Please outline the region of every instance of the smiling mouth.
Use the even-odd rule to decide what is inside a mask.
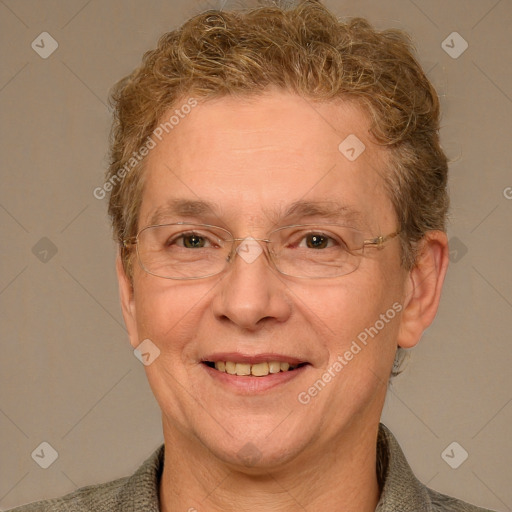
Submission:
[[[253,364],[247,363],[237,363],[230,361],[219,361],[215,362],[211,361],[203,361],[203,364],[220,372],[243,377],[243,376],[262,377],[283,372],[290,372],[309,364],[310,363],[305,362],[297,364],[292,364],[285,362],[273,361],[265,362],[261,362]]]

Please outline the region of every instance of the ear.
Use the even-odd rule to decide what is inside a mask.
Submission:
[[[133,348],[137,347],[139,343],[136,316],[136,311],[134,297],[134,292],[132,283],[126,274],[121,257],[120,252],[119,251],[116,260],[116,271],[118,279],[120,298],[123,317],[126,325],[130,341]]]
[[[449,253],[447,235],[441,231],[429,231],[419,243],[417,260],[413,268],[409,271],[403,304],[404,305],[398,337],[398,346],[405,348],[411,348],[418,343],[423,333],[432,322],[435,317],[439,305],[442,287],[449,262]]]

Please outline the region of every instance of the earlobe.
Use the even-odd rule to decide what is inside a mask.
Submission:
[[[426,328],[431,324],[436,315],[440,300],[441,292],[449,261],[448,243],[446,233],[439,231],[429,231],[420,242],[416,264],[409,272],[408,279],[403,301],[404,306],[400,326],[398,338],[398,346],[405,348],[411,348],[417,344]]]
[[[126,273],[122,262],[121,255],[118,253],[116,260],[116,269],[118,280],[120,298],[122,313],[128,333],[131,345],[135,348],[139,344],[137,323],[136,318],[136,312],[133,285]]]

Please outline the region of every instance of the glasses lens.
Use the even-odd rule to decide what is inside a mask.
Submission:
[[[289,276],[309,278],[328,278],[349,274],[358,268],[363,253],[364,241],[364,235],[359,231],[348,227],[336,225],[303,225],[281,228],[273,232],[271,236],[273,256],[277,270]]]
[[[181,223],[146,227],[138,235],[137,250],[139,261],[143,269],[156,276],[172,279],[196,279],[215,275],[223,271],[226,267],[232,246],[232,236],[228,231],[216,226]],[[357,270],[363,253],[364,235],[359,231],[349,227],[337,225],[312,225],[289,226],[275,230],[270,236],[270,254],[277,270],[286,275],[302,278],[327,278],[345,275]]]
[[[156,276],[173,279],[192,279],[210,276],[221,272],[226,265],[230,247],[226,240],[230,240],[230,234],[224,229],[212,226],[189,224],[173,224],[169,225],[151,226],[144,229],[139,233],[137,247],[138,255],[141,266],[148,272]]]

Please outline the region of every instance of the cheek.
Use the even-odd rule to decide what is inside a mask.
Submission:
[[[181,353],[188,340],[193,336],[198,327],[197,319],[200,312],[204,307],[204,302],[209,292],[196,283],[177,283],[148,275],[142,277],[137,283],[134,295],[136,306],[136,314],[139,339],[150,339],[167,353]]]
[[[309,288],[303,299],[313,314],[309,314],[310,319],[315,319],[319,331],[323,332],[322,343],[329,354],[329,364],[349,351],[350,365],[354,367],[361,365],[387,364],[394,356],[399,323],[401,278],[395,267],[392,271],[389,265],[379,265],[367,270],[359,269],[357,273],[345,277],[339,282],[339,286],[326,286],[319,288]],[[390,279],[390,274],[396,277]]]

